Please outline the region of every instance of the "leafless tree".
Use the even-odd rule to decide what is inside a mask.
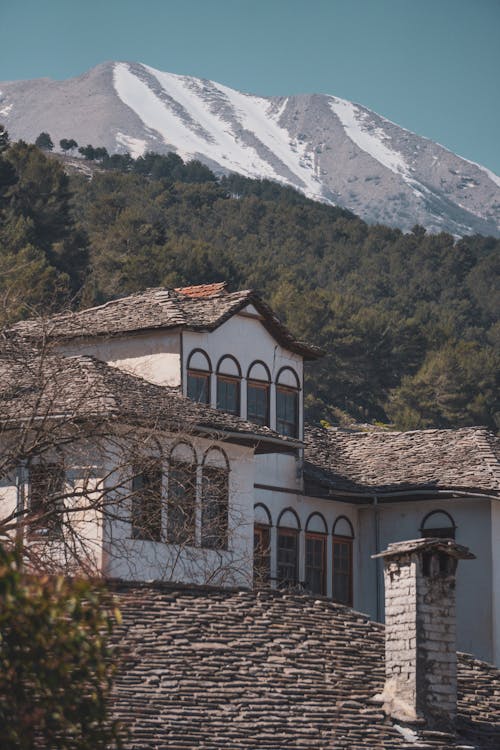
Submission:
[[[142,579],[187,580],[199,583],[251,582],[251,550],[242,541],[252,535],[245,509],[234,502],[238,489],[226,455],[230,449],[218,424],[200,427],[197,406],[186,401],[174,390],[149,383],[89,357],[62,357],[45,336],[31,340],[7,333],[3,335],[0,356],[0,542],[22,549],[26,565],[33,569]]]

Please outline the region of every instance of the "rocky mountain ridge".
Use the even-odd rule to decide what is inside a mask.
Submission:
[[[148,150],[163,153],[174,150],[184,159],[198,158],[218,173],[237,172],[249,177],[271,179],[293,186],[312,198],[345,207],[371,223],[382,223],[408,230],[417,223],[432,231],[448,231],[456,235],[479,233],[500,236],[500,178],[485,168],[462,158],[436,143],[406,130],[366,108],[334,96],[314,94],[283,97],[263,97],[246,94],[212,81],[163,72],[139,63],[105,62],[77,78],[60,81],[41,79],[0,83],[0,118],[14,139],[33,141],[41,131],[48,131],[56,144],[62,138],[75,138],[80,145],[105,146],[110,153],[128,151],[136,157]]]

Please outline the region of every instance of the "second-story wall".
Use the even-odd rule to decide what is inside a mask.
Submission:
[[[257,312],[250,304],[241,314],[236,314],[212,332],[204,332],[184,331],[182,335],[183,390],[186,394],[187,371],[190,354],[198,348],[207,354],[212,372],[210,402],[214,408],[217,404],[217,388],[216,379],[218,365],[225,356],[229,355],[235,359],[241,374],[240,416],[247,419],[247,381],[250,368],[254,362],[263,362],[269,372],[270,382],[270,427],[276,430],[276,383],[278,378],[283,385],[294,385],[292,371],[296,374],[299,386],[299,437],[303,436],[303,364],[302,357],[280,346],[263,325]]]
[[[90,355],[111,365],[139,377],[162,386],[180,386],[181,381],[180,362],[180,331],[161,331],[127,334],[117,337],[109,337],[83,338],[63,343],[58,346],[59,351],[66,356],[83,355]]]

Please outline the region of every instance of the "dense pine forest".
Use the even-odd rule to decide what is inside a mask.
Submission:
[[[227,280],[231,289],[255,287],[297,335],[324,348],[326,357],[308,367],[306,404],[310,420],[344,424],[355,421],[384,423],[403,429],[484,424],[496,430],[500,423],[498,388],[500,330],[497,287],[500,240],[476,235],[457,240],[446,233],[431,235],[417,225],[410,234],[380,225],[371,226],[344,210],[314,202],[291,189],[266,181],[249,180],[236,175],[218,178],[199,162],[184,164],[178,156],[147,155],[138,159],[103,155],[91,179],[80,174],[66,174],[59,160],[30,144],[8,142],[7,134],[0,129],[0,283],[3,326],[17,319],[69,307],[84,307],[151,286],[172,286]]]

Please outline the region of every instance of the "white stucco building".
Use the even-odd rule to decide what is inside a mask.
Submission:
[[[379,562],[370,557],[395,542],[426,536],[450,536],[475,551],[478,558],[460,570],[457,581],[458,648],[500,665],[500,474],[497,439],[484,429],[433,430],[404,433],[305,428],[303,409],[303,364],[322,355],[318,348],[296,340],[254,291],[228,293],[223,283],[174,290],[154,289],[73,314],[56,316],[42,325],[39,321],[19,324],[14,330],[26,340],[51,342],[51,357],[65,365],[54,368],[53,379],[57,398],[73,397],[72,414],[82,408],[86,420],[105,415],[113,440],[105,448],[106,429],[92,449],[96,455],[85,471],[101,489],[108,486],[107,512],[86,519],[97,566],[103,575],[114,578],[242,585],[298,586],[357,608],[375,619],[383,620],[383,577]],[[40,508],[39,497],[47,483],[30,458],[21,470],[3,472],[3,516],[12,518],[21,501],[25,509]],[[62,508],[71,503],[71,492],[78,484],[92,435],[74,444],[73,477]],[[143,445],[141,466],[127,455],[132,440]],[[30,411],[9,393],[9,415]],[[71,384],[84,383],[80,405]],[[57,457],[51,454],[50,471],[57,473]]]

